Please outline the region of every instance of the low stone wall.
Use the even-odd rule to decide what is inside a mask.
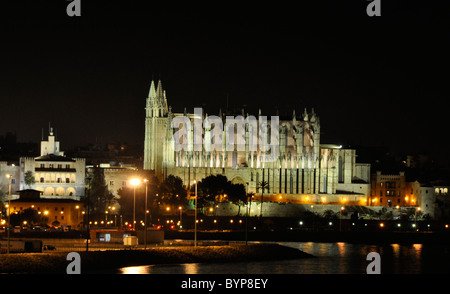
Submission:
[[[406,208],[402,208],[398,209],[394,208],[387,208],[380,206],[365,206],[347,205],[317,204],[313,205],[309,204],[278,203],[270,202],[262,202],[262,215],[266,217],[296,217],[302,215],[306,210],[320,215],[324,215],[325,211],[330,210],[338,214],[342,207],[344,207],[342,215],[343,218],[349,218],[355,211],[359,213],[359,217],[363,217],[365,215],[370,216],[368,215],[374,216],[384,208],[389,212],[392,212],[393,217],[398,217]],[[245,215],[247,207],[243,206],[239,207],[231,203],[220,203],[215,210],[215,215],[220,216],[228,216]],[[250,216],[259,216],[261,212],[261,202],[252,202],[250,208]]]

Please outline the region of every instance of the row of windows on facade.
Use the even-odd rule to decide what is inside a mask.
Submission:
[[[112,186],[116,185],[115,184],[115,182],[116,181],[113,180],[109,181],[109,185]],[[122,187],[126,187],[127,185],[127,181],[122,181]]]
[[[401,196],[401,194],[400,190],[386,190],[384,194],[382,190],[379,191],[379,196]]]
[[[384,195],[383,190],[380,190],[379,192],[379,196],[402,196],[400,190],[386,190]],[[435,188],[435,194],[438,195],[447,195],[448,193],[448,188]],[[410,194],[414,194],[414,190],[412,188]],[[428,190],[425,190],[425,194],[428,194]],[[373,194],[372,192],[372,196],[374,196]],[[416,192],[418,192],[417,190]]]
[[[63,196],[66,194],[64,193],[55,193],[57,194],[51,193],[47,193],[44,195],[49,196],[56,196],[54,195],[59,196]],[[68,196],[74,196],[74,192],[68,192]]]
[[[40,178],[39,182],[42,183],[64,183],[63,179],[61,178],[56,178],[56,180],[55,181],[49,180],[47,179],[46,181],[44,177],[40,177]],[[75,182],[73,179],[71,182],[70,178],[65,178],[65,183],[75,183]]]
[[[55,168],[55,164],[50,163],[47,168]],[[58,164],[57,163],[56,168],[61,169],[63,168],[63,165],[62,164]],[[39,166],[39,168],[46,168],[46,165],[43,163],[42,162]],[[71,169],[71,165],[69,164],[65,164],[65,169]]]
[[[435,188],[435,194],[440,195],[447,195],[448,193],[448,188]]]
[[[37,211],[40,211],[41,210],[40,207],[37,207]],[[61,207],[60,211],[64,211],[64,207]],[[19,210],[22,211],[23,209],[23,207],[19,207]],[[58,207],[55,207],[54,210],[57,211],[58,211]],[[17,210],[17,207],[13,207],[14,210]],[[48,211],[49,209],[47,206],[45,210]],[[31,207],[34,208],[34,206]]]
[[[44,195],[49,196],[54,196],[52,195],[60,196],[69,195],[67,196],[72,196],[76,194],[76,190],[72,187],[65,189],[61,187],[57,187],[56,190],[52,187],[48,187],[44,189],[43,187],[37,187],[36,189],[41,191],[44,192]]]
[[[383,183],[385,187],[386,188],[396,188],[396,182],[384,182],[386,183],[381,182],[380,185],[381,188],[383,188]]]
[[[281,167],[279,171],[278,188],[278,193],[294,194],[294,189],[296,194],[302,193],[303,195],[305,192],[305,186],[308,185],[312,177],[312,187],[308,188],[313,190],[311,191],[316,191],[316,185],[320,185],[316,179],[316,168],[307,176],[304,169],[298,170],[294,175],[286,169],[281,169]],[[264,191],[262,189],[259,185],[261,179],[261,175],[257,171],[256,176],[256,181],[258,185],[256,188],[256,193],[262,192],[266,192],[270,193],[276,191],[276,187],[270,187],[270,185],[267,186]],[[326,174],[322,176],[323,184],[319,187],[320,193],[326,193],[327,191],[328,178]],[[267,181],[267,183],[270,183],[270,171],[265,174],[263,169],[262,177],[262,181]],[[253,183],[254,179],[253,172],[251,172],[251,180]]]
[[[385,193],[383,193],[383,190],[380,190],[379,192],[379,196],[401,196],[401,190],[385,190]],[[413,195],[414,193],[414,191],[411,187],[410,194]],[[375,194],[376,193],[372,192],[372,196],[375,196]],[[428,193],[428,191],[425,192]]]

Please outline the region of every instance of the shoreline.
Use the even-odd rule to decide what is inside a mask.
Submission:
[[[166,264],[199,263],[238,262],[310,258],[314,256],[294,248],[275,244],[260,243],[261,244],[243,244],[215,246],[200,246],[194,247],[190,246],[160,247],[152,248],[145,250],[113,250],[99,251],[79,252],[81,259],[81,273],[86,273],[105,270],[112,271],[121,267],[145,265]],[[65,260],[68,252],[58,252],[54,253],[30,253],[4,254],[0,255],[0,273],[24,273],[29,274],[33,273],[66,274],[66,269],[70,261]]]
[[[322,242],[327,243],[341,242],[365,244],[450,244],[450,233],[428,232],[308,232],[302,231],[266,232],[248,231],[248,245],[244,245],[245,232],[241,231],[221,232],[214,231],[206,232],[198,232],[199,246],[192,246],[193,232],[170,231],[165,233],[166,245],[151,247],[146,250],[142,249],[124,250],[110,247],[98,248],[88,252],[80,250],[81,264],[81,273],[89,273],[104,272],[115,273],[118,268],[130,266],[193,263],[213,263],[282,260],[291,259],[308,258],[313,256],[297,249],[281,245],[275,242]],[[0,254],[0,273],[38,273],[65,274],[67,266],[70,262],[66,260],[68,252],[73,251],[77,252],[77,247],[63,252],[27,253]],[[267,243],[253,243],[258,241]]]
[[[281,230],[277,231],[263,230],[248,230],[247,235],[247,241],[282,242],[342,242],[368,244],[379,243],[416,243],[427,244],[431,243],[450,244],[450,231],[390,231],[386,230],[368,231],[348,231],[322,230],[318,231],[304,230]],[[41,233],[39,232],[12,234],[11,238],[18,240],[24,239],[33,240],[64,240],[71,239],[85,241],[78,230],[72,232]],[[197,234],[198,240],[217,240],[226,242],[231,241],[245,242],[246,234],[244,230],[239,230],[221,231],[213,230],[207,231],[203,230],[199,230]],[[194,240],[194,234],[193,230],[164,231],[164,240],[171,240],[180,239],[183,240]],[[0,234],[0,240],[6,240],[5,234]],[[108,242],[98,242],[98,244],[108,244]]]
[[[450,244],[450,232],[347,232],[323,231],[319,232],[303,231],[267,232],[252,231],[248,233],[248,241],[277,242],[341,242],[365,244],[393,244],[397,243],[402,244]],[[198,239],[207,240],[234,241],[245,242],[245,231],[217,232],[212,231],[208,232],[203,231],[198,233]],[[165,233],[165,239],[175,239],[190,240],[194,239],[194,232],[169,231]]]

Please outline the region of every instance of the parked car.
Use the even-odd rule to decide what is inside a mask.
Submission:
[[[46,244],[44,245],[43,246],[43,250],[56,250],[56,247],[52,245]]]

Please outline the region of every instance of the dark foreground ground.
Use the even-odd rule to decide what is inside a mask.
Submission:
[[[164,247],[153,248],[146,250],[119,250],[79,252],[81,259],[81,273],[91,272],[96,270],[111,269],[129,266],[157,264],[213,262],[229,262],[252,261],[307,258],[312,256],[299,250],[275,244],[253,244],[243,245],[209,246],[202,246],[194,247],[190,246]],[[56,273],[65,274],[67,266],[71,262],[66,260],[67,252],[60,252],[56,253],[38,253],[6,254],[0,255],[0,273]]]

